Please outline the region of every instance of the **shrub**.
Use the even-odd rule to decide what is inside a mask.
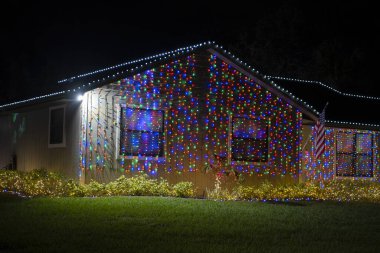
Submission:
[[[107,184],[93,181],[85,185],[80,185],[73,180],[64,178],[58,174],[41,169],[29,172],[9,171],[0,171],[0,190],[5,190],[18,192],[28,196],[87,196],[91,197],[96,196],[143,196],[166,196],[189,197],[195,196],[192,182],[182,182],[172,186],[164,178],[159,180],[150,178],[145,174],[141,174],[128,178],[121,176],[116,180]]]
[[[195,195],[195,191],[194,186],[192,182],[179,182],[173,186],[173,192],[174,196],[179,197],[194,197]]]
[[[29,172],[7,171],[0,171],[0,189],[18,192],[30,196],[77,196],[79,193],[79,187],[73,180],[69,180],[65,179],[60,175],[56,173],[47,171],[43,169],[40,169]]]
[[[116,180],[107,184],[105,187],[108,196],[117,195],[125,195],[140,196],[144,195],[157,196],[170,196],[172,191],[171,187],[167,181],[163,179],[158,180],[156,179],[152,179],[148,178],[148,175],[144,174],[141,174],[128,178],[123,175]]]
[[[91,197],[99,196],[103,196],[107,195],[106,186],[105,184],[95,181],[91,180],[91,182],[87,184],[83,187],[83,190],[84,196]]]
[[[323,200],[346,201],[357,201],[380,202],[380,184],[377,182],[362,180],[343,179],[345,180],[333,180],[326,182],[309,182],[291,185],[274,185],[267,181],[255,186],[245,186],[239,185],[231,191],[221,189],[217,187],[211,191],[207,191],[207,198],[211,199],[226,200],[307,200]]]
[[[72,179],[67,179],[56,173],[47,171],[42,169],[24,172],[4,170],[0,170],[0,191],[4,190],[13,191],[29,196],[125,196],[129,195],[140,196],[144,195],[149,196],[195,197],[195,191],[193,183],[189,182],[182,182],[172,185],[168,183],[166,179],[154,179],[150,178],[145,174],[141,174],[127,178],[123,175],[114,181],[107,184],[92,181],[88,184],[84,185],[80,185]],[[222,189],[220,180],[217,179],[213,190],[207,190],[207,198],[211,199],[226,200],[319,200],[352,201],[380,202],[380,183],[366,180],[355,180],[349,179],[337,180],[333,180],[325,182],[308,182],[300,184],[288,185],[274,185],[267,180],[258,185],[250,186],[237,185],[231,192],[227,189]]]

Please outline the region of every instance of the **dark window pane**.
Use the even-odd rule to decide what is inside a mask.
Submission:
[[[337,135],[337,149],[336,168],[336,172],[337,176],[373,177],[372,145],[372,134],[368,133],[355,133],[339,132]]]
[[[337,154],[337,158],[336,172],[337,176],[354,176],[354,156],[352,155],[341,154]]]
[[[356,152],[359,154],[371,154],[372,152],[372,138],[371,134],[357,134],[356,137]]]
[[[64,108],[58,108],[50,111],[50,144],[59,144],[63,143],[64,115]]]
[[[125,128],[131,130],[144,131],[148,131],[161,132],[163,125],[163,112],[156,110],[145,110],[139,109],[125,108],[123,115],[123,122],[125,122]]]
[[[354,152],[354,133],[338,132],[337,137],[337,152],[351,153]]]
[[[266,162],[268,154],[267,153],[268,147],[267,149],[267,144],[266,140],[243,139],[240,139],[234,138],[232,144],[232,159],[235,161],[243,161],[262,162]]]
[[[123,141],[124,145],[123,144],[122,150],[126,155],[130,155],[137,156],[137,155],[144,156],[157,156],[161,155],[161,146],[162,148],[161,134],[157,132],[138,132],[126,131],[123,137]]]
[[[231,146],[232,160],[237,161],[264,162],[266,162],[268,158],[268,149],[267,130],[267,126],[263,123],[255,119],[248,118],[244,117],[234,117],[232,121],[232,139]]]
[[[267,137],[267,129],[265,125],[261,123],[256,120],[242,117],[234,117],[233,120],[233,137],[240,138],[247,138],[262,139],[266,139]]]
[[[122,108],[121,125],[121,146],[120,153],[125,155],[140,156],[163,156],[163,111],[126,108]]]
[[[371,177],[373,176],[373,172],[372,157],[367,155],[358,155],[356,161],[356,176],[365,177]]]

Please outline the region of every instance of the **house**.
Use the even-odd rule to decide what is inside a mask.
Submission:
[[[200,189],[212,188],[216,176],[209,171],[233,172],[227,174],[244,179],[244,184],[253,184],[264,179],[280,183],[294,183],[308,179],[330,179],[342,177],[377,179],[379,174],[379,139],[380,117],[374,113],[365,113],[379,109],[380,98],[344,93],[321,83],[265,76],[213,42],[208,42],[136,60],[59,81],[56,92],[0,106],[0,168],[12,163],[17,169],[26,171],[38,168],[44,168],[62,173],[85,183],[91,180],[110,181],[123,174],[130,175],[143,171],[153,177],[164,177],[170,182],[191,181]],[[325,151],[321,159],[315,159],[313,142],[315,137],[314,125],[327,100]]]

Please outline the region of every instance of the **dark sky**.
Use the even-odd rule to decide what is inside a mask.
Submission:
[[[65,1],[56,1],[42,2],[2,1],[1,14],[1,50],[0,101],[14,100],[44,93],[55,87],[57,81],[64,78],[133,59],[207,40],[215,40],[219,43],[231,48],[245,60],[251,63],[258,69],[269,74],[286,71],[283,75],[297,77],[308,77],[322,80],[334,77],[340,87],[358,90],[362,93],[376,93],[376,67],[379,56],[379,16],[375,7],[365,1],[347,2],[315,1],[304,4],[300,1],[275,2],[269,1],[253,1],[250,7],[245,2],[231,1],[230,2],[182,1],[171,3],[133,1],[99,3],[92,1],[84,3]],[[328,72],[336,66],[330,62],[350,61],[349,66],[336,74]],[[240,49],[246,40],[249,48],[254,44],[257,53],[245,55],[246,49]],[[321,60],[315,55],[329,50],[333,52]],[[318,71],[326,66],[324,73]],[[308,70],[300,66],[311,66]],[[277,68],[280,63],[286,67]]]

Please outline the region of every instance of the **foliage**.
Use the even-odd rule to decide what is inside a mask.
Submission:
[[[60,175],[56,173],[47,171],[43,169],[38,169],[30,172],[8,171],[10,170],[0,171],[0,190],[5,190],[18,192],[30,196],[79,196],[81,191],[79,186],[74,180],[70,179],[66,179]]]
[[[160,196],[195,197],[195,191],[193,183],[189,182],[180,182],[174,185],[170,184],[164,179],[154,179],[150,178],[145,174],[141,174],[130,177],[121,176],[116,180],[107,184],[94,181],[84,185],[80,185],[72,179],[67,179],[56,173],[47,171],[43,169],[24,172],[4,170],[0,170],[0,191],[4,190],[17,192],[29,196],[52,196],[56,197],[73,196]],[[239,184],[231,190],[221,188],[221,181],[220,177],[216,177],[214,189],[206,191],[208,199],[225,200],[271,200],[275,201],[306,200],[362,201],[371,202],[380,202],[380,184],[374,181],[355,179],[346,179],[334,180],[323,182],[308,182],[299,184],[281,185],[273,185],[270,181],[265,181],[260,184],[251,186],[246,186]]]
[[[193,184],[190,182],[179,182],[173,186],[173,192],[174,196],[179,197],[193,197],[195,196],[195,192]]]
[[[215,190],[207,191],[207,196],[209,199],[226,200],[269,200],[278,201],[301,200],[323,200],[346,201],[357,201],[380,202],[380,183],[366,180],[341,179],[343,180],[333,180],[325,182],[310,182],[288,185],[274,185],[268,181],[267,181],[255,186],[247,186],[239,185],[231,191],[221,189],[216,182]]]
[[[94,181],[84,185],[80,185],[71,179],[67,179],[54,172],[49,172],[43,169],[40,169],[29,172],[9,171],[8,170],[0,171],[0,190],[14,191],[29,196],[86,196],[90,197],[101,196],[164,196],[191,197],[195,196],[194,185],[190,182],[181,182],[171,186],[165,179],[151,179],[145,174],[140,174],[129,178],[122,176],[116,180],[107,184]]]
[[[151,179],[145,174],[141,174],[133,177],[127,178],[123,175],[113,182],[108,183],[105,187],[108,196],[120,195],[139,196],[172,196],[172,187],[166,180],[162,179],[159,180],[155,179]]]
[[[231,200],[238,199],[233,196],[236,196],[228,191],[228,189],[222,189],[221,184],[221,178],[220,173],[217,173],[214,186],[215,186],[213,190],[210,190],[206,189],[207,197],[210,199],[227,200]]]

